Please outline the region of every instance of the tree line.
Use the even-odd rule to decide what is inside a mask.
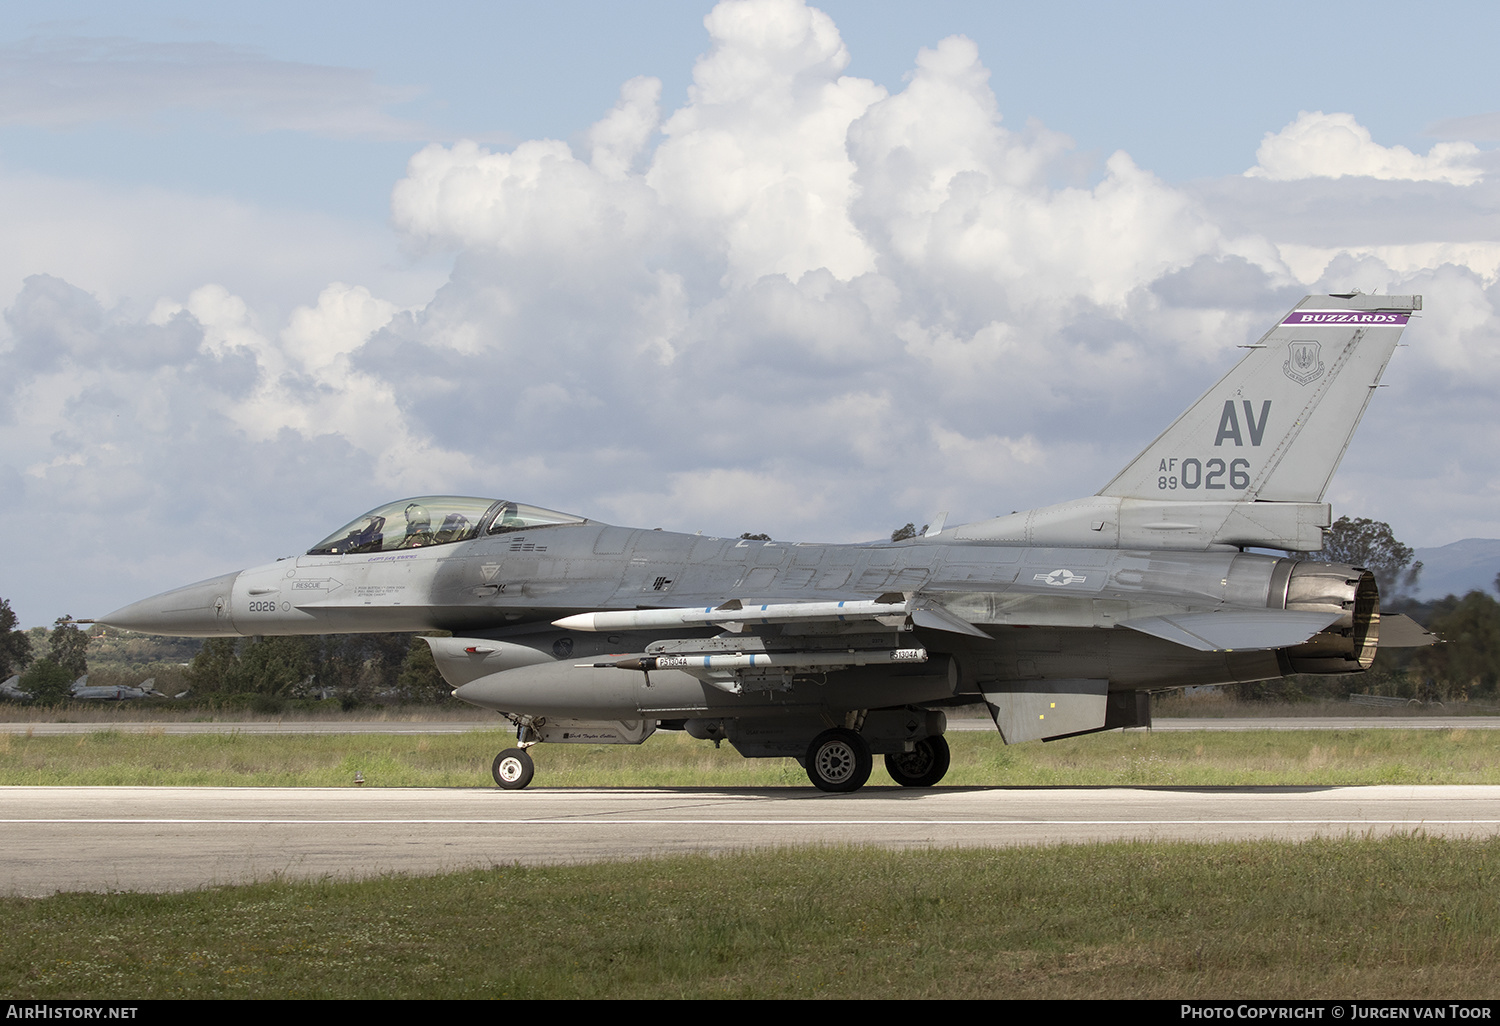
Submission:
[[[214,704],[261,697],[267,707],[298,699],[336,700],[347,706],[369,703],[421,703],[448,700],[452,689],[441,677],[426,641],[411,633],[193,639],[149,636],[100,627],[86,631],[67,617],[58,618],[51,629],[17,630],[17,619],[8,601],[0,599],[0,681],[19,674],[14,686],[37,702],[51,704],[67,700],[72,683],[88,674],[90,685],[136,686],[150,676],[163,696],[185,695]]]
[[[73,682],[88,673],[86,657],[88,637],[69,617],[59,618],[50,632],[41,631],[46,651],[39,651],[31,632],[17,630],[17,618],[8,601],[0,598],[0,681],[19,673],[16,689],[31,694],[34,700],[50,703],[66,699]]]
[[[188,669],[187,679],[198,696],[259,695],[279,699],[335,699],[348,706],[372,702],[433,703],[449,699],[452,688],[442,679],[427,643],[418,635],[406,633],[332,635],[206,639]]]

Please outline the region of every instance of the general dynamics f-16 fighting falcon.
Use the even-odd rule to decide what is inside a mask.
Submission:
[[[793,757],[823,791],[854,791],[866,783],[876,753],[900,785],[936,785],[949,767],[945,709],[984,702],[1007,744],[1150,724],[1149,694],[1181,687],[1366,670],[1380,644],[1426,644],[1421,629],[1405,618],[1380,618],[1376,580],[1363,568],[1254,553],[1247,549],[1319,550],[1332,517],[1324,493],[1419,297],[1349,294],[1307,297],[1249,349],[1248,354],[1095,496],[960,526],[933,525],[920,537],[887,544],[792,544],[617,527],[515,501],[449,496],[408,498],[371,510],[299,556],[177,589],[117,610],[100,622],[138,632],[200,636],[447,630],[454,636],[426,639],[456,698],[500,713],[515,726],[517,746],[497,755],[492,772],[500,788],[524,788],[534,777],[530,748],[538,742],[640,744],[660,728],[734,746],[745,758]]]

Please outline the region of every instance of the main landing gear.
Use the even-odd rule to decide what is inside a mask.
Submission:
[[[873,760],[868,743],[854,730],[835,728],[820,733],[809,746],[805,759],[806,773],[815,787],[828,792],[845,793],[857,790],[867,782],[873,767]],[[911,751],[884,755],[887,772],[896,783],[906,787],[931,787],[938,783],[950,769],[951,755],[949,746],[943,735],[933,735],[914,742]]]
[[[857,732],[843,728],[832,728],[818,735],[810,744],[805,759],[806,771],[813,785],[823,791],[839,793],[855,791],[867,782],[873,767],[873,759],[869,746]]]
[[[912,751],[885,755],[885,766],[892,779],[898,784],[908,787],[929,787],[938,783],[949,769],[951,760],[950,748],[943,735],[933,735],[915,742]]]
[[[492,768],[492,774],[498,786],[503,789],[519,790],[525,788],[532,782],[535,771],[534,762],[525,750],[518,748],[512,748],[503,751],[496,756]]]

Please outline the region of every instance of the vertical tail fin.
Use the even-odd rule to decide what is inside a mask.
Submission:
[[[1356,296],[1307,296],[1254,346],[1248,354],[1095,496],[944,531],[951,540],[1058,546],[1132,546],[1185,549],[1258,546],[1306,551],[1319,549],[1332,512],[1322,499],[1410,315],[1422,308],[1421,296]]]
[[[1320,502],[1410,315],[1421,308],[1421,296],[1355,296],[1307,296],[1232,369],[1123,470],[1098,494],[1132,499],[1176,500]]]

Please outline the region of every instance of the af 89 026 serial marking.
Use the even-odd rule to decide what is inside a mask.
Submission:
[[[1242,491],[1250,487],[1250,461],[1241,457],[1227,462],[1219,458],[1206,458],[1189,457],[1181,459],[1169,458],[1161,461],[1162,474],[1157,481],[1159,490],[1193,489]]]

